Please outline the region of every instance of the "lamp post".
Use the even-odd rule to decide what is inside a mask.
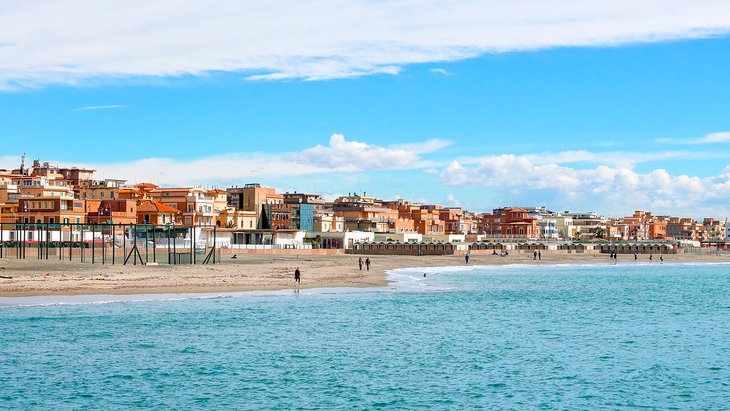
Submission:
[[[107,213],[111,216],[111,210],[108,205],[104,206],[102,202],[98,210],[98,216],[97,221],[101,226],[101,216]],[[105,259],[106,253],[105,246],[106,242],[104,229],[103,224],[101,228],[102,240],[102,264],[105,264]],[[108,219],[107,222],[108,225]]]

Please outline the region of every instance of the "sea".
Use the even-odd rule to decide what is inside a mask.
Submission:
[[[335,289],[219,294],[0,299],[0,410],[213,409],[217,410],[424,409],[587,409],[730,410],[730,264],[618,264],[614,265],[484,266],[403,269],[390,272],[391,285],[377,289]]]

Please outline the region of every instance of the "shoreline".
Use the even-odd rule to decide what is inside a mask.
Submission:
[[[164,295],[268,292],[294,290],[293,269],[300,266],[302,273],[301,290],[321,289],[374,288],[389,286],[388,273],[393,270],[406,269],[416,270],[453,267],[461,269],[477,266],[539,265],[549,266],[574,265],[617,264],[606,256],[591,254],[546,254],[538,261],[522,253],[503,257],[487,255],[472,255],[469,264],[465,266],[463,256],[370,256],[374,264],[370,272],[357,270],[358,255],[306,256],[275,255],[247,256],[238,260],[229,260],[217,265],[175,266],[160,265],[136,266],[106,266],[54,261],[1,259],[0,264],[0,298],[65,296],[118,295]],[[730,257],[709,255],[679,254],[665,256],[665,264],[682,263],[730,263]],[[634,261],[632,255],[619,256],[618,265],[661,265],[658,261],[649,262],[647,254]]]

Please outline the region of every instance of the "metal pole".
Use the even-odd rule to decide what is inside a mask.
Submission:
[[[193,227],[193,264],[195,265],[197,261],[196,255],[195,244],[195,234],[194,225]]]
[[[105,243],[104,226],[102,225],[101,233],[102,241],[102,264],[105,265],[106,248]],[[108,229],[108,224],[107,227]]]
[[[153,246],[153,262],[156,262],[156,237],[155,233],[156,229],[156,226],[153,226],[152,232]]]
[[[145,224],[145,263],[147,263],[149,259],[148,256],[148,244],[149,246],[148,232],[149,226]]]
[[[85,259],[85,243],[84,228],[82,224],[80,231],[80,248],[81,246],[80,261],[83,263]]]
[[[110,245],[111,245],[112,249],[112,265],[116,264],[115,263],[115,237],[116,227],[112,221],[112,237]]]
[[[170,227],[168,225],[167,230],[167,249],[168,261],[168,265],[170,265],[171,264],[170,257],[171,256],[170,251],[171,247],[170,236],[171,235],[170,231]]]
[[[97,224],[92,224],[92,264],[96,263],[95,262],[95,235],[96,229],[95,231],[96,225]]]
[[[194,227],[190,226],[190,242],[191,256],[191,260],[190,260],[194,265],[194,257],[195,253],[194,246],[194,233],[193,228]]]
[[[73,225],[71,224],[69,224],[69,242],[68,240],[69,246],[69,261],[72,261],[73,248],[72,247],[72,241]]]
[[[176,233],[174,229],[174,223],[172,227],[173,229],[173,233],[175,236],[173,239],[173,258],[176,265],[178,263],[176,249]]]
[[[50,241],[49,237],[50,233],[50,223],[46,223],[46,242],[45,259],[48,260],[49,258],[49,253]]]
[[[137,236],[136,223],[133,228],[133,249],[135,249],[134,262],[133,264],[136,265],[137,261],[137,254],[138,250],[134,248],[136,248],[136,240]]]
[[[217,240],[216,230],[216,228],[214,225],[213,232],[213,264],[217,263],[216,262]]]

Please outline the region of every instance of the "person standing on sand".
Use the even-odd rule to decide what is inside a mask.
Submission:
[[[469,254],[465,254],[465,263],[468,264],[469,264]]]
[[[534,251],[533,254],[533,260],[537,260],[537,251]]]
[[[541,260],[541,251],[538,251],[537,256],[538,256],[538,260]]]
[[[359,257],[358,263],[359,267],[359,270],[362,271],[363,265],[363,261],[362,257]]]
[[[371,263],[369,257],[367,257],[365,261],[366,269],[368,272],[370,269]]]
[[[294,276],[296,286],[300,285],[301,279],[301,273],[299,267],[297,267],[294,272]]]

